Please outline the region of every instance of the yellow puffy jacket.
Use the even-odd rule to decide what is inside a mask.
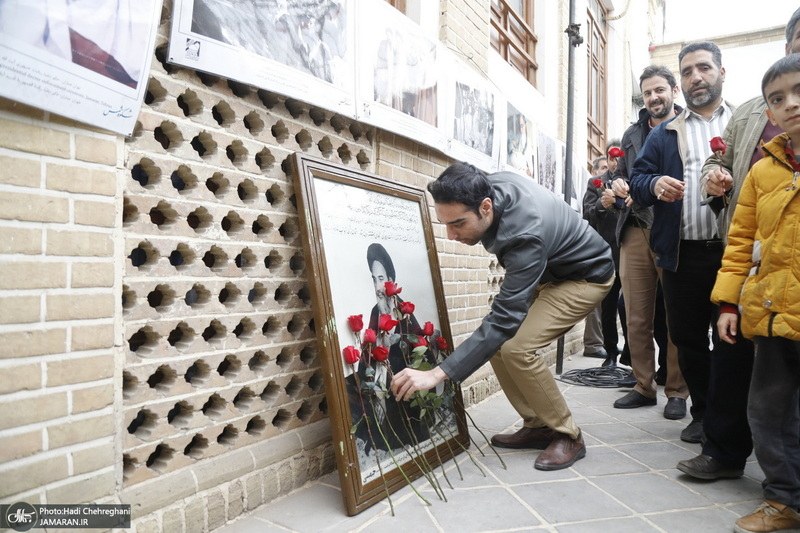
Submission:
[[[800,341],[800,172],[794,170],[785,149],[789,136],[785,133],[777,136],[762,147],[765,157],[754,165],[745,179],[737,203],[728,235],[728,243],[711,297],[714,303],[726,302],[739,305],[741,315],[740,330],[745,337],[764,336],[778,336]]]

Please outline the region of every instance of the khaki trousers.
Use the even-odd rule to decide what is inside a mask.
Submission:
[[[537,355],[537,351],[549,345],[588,315],[603,299],[613,284],[613,275],[606,283],[597,284],[581,281],[548,282],[540,285],[526,317],[514,337],[503,344],[500,349],[490,360],[499,382],[510,402],[522,418],[524,427],[547,427],[576,439],[580,432],[550,370],[543,359]]]
[[[650,399],[657,396],[657,385],[655,381],[656,363],[654,336],[654,322],[657,287],[662,270],[655,265],[654,258],[649,246],[650,230],[633,227],[625,229],[620,246],[620,276],[627,317],[628,340],[631,356],[631,367],[638,382],[633,389]],[[677,348],[669,338],[667,356],[667,373],[664,391],[668,398],[675,397],[686,399],[690,394],[680,370]]]

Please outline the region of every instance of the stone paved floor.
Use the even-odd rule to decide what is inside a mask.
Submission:
[[[675,421],[662,418],[665,397],[660,393],[658,406],[627,410],[614,409],[611,403],[629,389],[592,388],[561,383],[561,388],[583,432],[588,456],[569,469],[546,473],[532,468],[536,451],[499,450],[507,466],[506,471],[490,450],[485,457],[473,454],[486,470],[485,478],[463,453],[458,459],[465,478],[460,481],[451,460],[447,465],[454,489],[446,489],[447,503],[436,498],[429,486],[419,480],[415,484],[432,503],[427,507],[408,487],[394,494],[395,517],[383,501],[354,517],[346,517],[336,472],[329,474],[218,529],[214,533],[343,532],[456,532],[649,533],[654,532],[703,533],[732,532],[734,519],[751,511],[761,500],[761,471],[752,455],[741,479],[701,482],[680,473],[675,467],[677,461],[698,455],[701,445],[681,442],[678,435],[689,420]],[[501,392],[469,410],[476,424],[489,435],[519,428],[521,421]],[[564,370],[596,366],[600,360],[574,356],[565,361]]]

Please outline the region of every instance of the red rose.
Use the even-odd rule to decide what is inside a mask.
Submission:
[[[363,315],[353,315],[348,317],[348,322],[350,327],[353,332],[357,332],[363,329]]]
[[[380,330],[388,332],[392,330],[399,322],[396,320],[392,319],[391,315],[387,314],[380,314],[379,319],[378,326]]]
[[[608,152],[608,156],[616,158],[621,157],[625,155],[624,151],[617,147],[612,147]]]
[[[601,179],[597,178],[595,178],[592,182],[593,186],[594,186],[597,188],[604,188],[603,182]]]
[[[427,342],[424,337],[420,336],[417,337],[418,341],[412,345],[415,347],[424,346],[428,346]]]
[[[389,351],[387,347],[380,345],[374,348],[371,353],[373,358],[374,359],[379,362],[382,362],[388,359],[389,355]]]
[[[429,322],[425,322],[422,329],[424,335],[429,336],[433,334],[435,328],[433,323]]]
[[[388,281],[384,284],[386,296],[393,296],[402,293],[402,288],[398,286],[395,282]]]
[[[377,339],[377,335],[375,330],[371,329],[367,329],[364,331],[363,342],[366,343],[375,343]]]
[[[436,344],[439,350],[447,350],[448,346],[447,342],[442,336],[436,338]]]
[[[717,151],[721,155],[726,153],[727,144],[721,137],[717,136],[710,140],[710,146],[712,151],[716,153]]]
[[[353,346],[347,346],[343,351],[345,361],[349,364],[353,364],[357,363],[360,359],[360,350],[359,350]]]
[[[413,313],[415,309],[415,305],[413,303],[406,301],[402,301],[404,302],[400,302],[399,307],[400,312],[406,315],[409,315]]]

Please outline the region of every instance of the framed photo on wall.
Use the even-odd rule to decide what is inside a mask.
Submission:
[[[447,382],[428,392],[453,400],[434,412],[412,402],[397,402],[389,392],[392,374],[413,364],[411,343],[426,337],[426,347],[415,351],[426,361],[444,351],[433,347],[438,342],[453,346],[425,191],[340,165],[296,153],[293,158],[295,187],[317,335],[340,480],[348,514],[356,514],[423,474],[422,463],[435,467],[469,446],[462,398],[458,388]],[[378,361],[363,356],[355,363],[346,361],[344,350],[361,344],[363,330],[356,335],[348,317],[363,316],[363,329],[379,330],[375,343],[384,345],[389,359]],[[400,316],[392,314],[392,302],[414,303],[410,313]],[[385,290],[385,281],[395,282],[402,292],[393,296]],[[398,317],[397,325],[380,323],[388,316]]]

